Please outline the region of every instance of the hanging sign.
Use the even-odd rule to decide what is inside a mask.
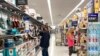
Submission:
[[[91,22],[98,22],[98,14],[96,13],[91,13],[89,14],[88,15],[88,21]]]
[[[16,0],[16,5],[28,5],[28,0]]]

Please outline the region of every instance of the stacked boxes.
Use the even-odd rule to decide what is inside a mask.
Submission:
[[[100,33],[100,30],[99,32],[100,28],[100,22],[96,22],[92,23],[89,23],[87,33],[88,37],[87,42],[88,40],[87,45],[87,54],[88,52],[87,56],[99,56],[99,52],[100,46],[99,48],[100,43],[99,45],[100,41],[100,35],[99,37]]]

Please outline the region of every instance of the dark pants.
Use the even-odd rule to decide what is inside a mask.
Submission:
[[[48,48],[43,48],[42,51],[42,56],[49,56],[48,53]]]
[[[73,52],[73,46],[69,47],[69,56],[71,56]]]

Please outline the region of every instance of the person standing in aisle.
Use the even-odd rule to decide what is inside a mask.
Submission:
[[[40,46],[42,49],[42,56],[49,56],[48,52],[49,42],[50,38],[50,34],[48,28],[48,27],[43,26],[42,31],[40,33],[41,38],[40,42]]]
[[[67,38],[69,50],[69,56],[71,56],[73,52],[74,42],[74,33],[72,29],[71,29],[69,30],[68,30],[67,34]]]

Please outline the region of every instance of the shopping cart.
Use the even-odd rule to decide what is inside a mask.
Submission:
[[[62,44],[61,37],[61,33],[57,33],[56,36],[55,43],[56,41],[56,46],[59,46],[57,45],[61,46]]]

